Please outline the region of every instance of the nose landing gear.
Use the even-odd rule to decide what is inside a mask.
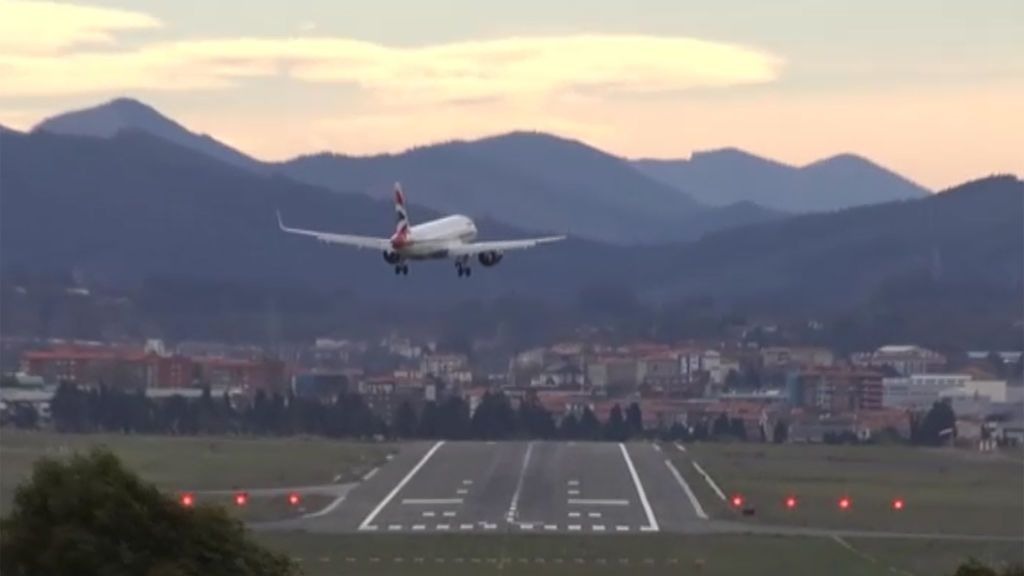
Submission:
[[[458,276],[462,277],[471,275],[471,270],[472,270],[468,264],[468,258],[460,258],[455,261]]]
[[[407,264],[399,264],[395,266],[395,275],[408,275],[409,269]]]

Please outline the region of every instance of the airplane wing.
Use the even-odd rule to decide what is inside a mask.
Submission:
[[[549,237],[515,240],[481,242],[464,244],[451,247],[448,251],[450,256],[474,256],[481,253],[492,252],[503,252],[507,251],[531,248],[539,245],[563,240],[567,236],[553,236]]]
[[[322,242],[351,246],[358,248],[365,248],[379,250],[387,250],[391,248],[391,239],[374,237],[330,233],[311,230],[299,229],[287,227],[283,222],[280,212],[278,211],[277,216],[280,229],[285,232],[313,237]]]

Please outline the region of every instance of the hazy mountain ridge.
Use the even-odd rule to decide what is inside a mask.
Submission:
[[[811,308],[834,311],[869,301],[880,291],[916,282],[941,290],[951,287],[974,294],[988,290],[1002,298],[1020,287],[1024,257],[1024,183],[1012,176],[981,179],[927,198],[796,217],[716,232],[690,244],[624,247],[574,239],[537,249],[511,254],[496,268],[478,271],[471,279],[457,279],[449,262],[414,263],[410,277],[395,277],[381,255],[289,236],[277,230],[274,212],[279,208],[290,225],[384,236],[390,232],[393,218],[390,200],[373,200],[361,194],[332,192],[276,175],[258,175],[142,132],[124,132],[106,139],[38,133],[5,133],[0,163],[5,185],[0,190],[0,260],[5,275],[18,270],[77,271],[85,278],[128,287],[155,276],[186,276],[252,284],[301,285],[326,289],[342,288],[382,298],[421,299],[485,298],[510,292],[543,297],[571,295],[592,284],[619,284],[653,297],[673,298],[702,295],[764,309]],[[527,233],[490,221],[479,222],[483,238],[509,238]],[[437,213],[413,204],[412,218],[427,219]]]
[[[102,105],[58,115],[39,124],[34,130],[62,134],[108,137],[126,130],[139,130],[258,173],[277,172],[306,183],[344,192],[356,191],[376,198],[390,197],[393,182],[402,181],[411,200],[440,212],[461,212],[477,218],[492,218],[518,228],[560,233],[621,244],[654,243],[694,239],[709,230],[781,217],[780,212],[753,207],[721,210],[704,206],[671,187],[644,176],[623,160],[579,142],[540,133],[518,132],[471,141],[456,141],[417,147],[402,153],[371,156],[349,156],[325,153],[303,156],[278,164],[260,162],[205,135],[193,133],[146,104],[122,97]]]
[[[278,166],[282,173],[301,181],[332,188],[346,187],[379,197],[387,197],[394,179],[404,182],[409,197],[440,211],[459,212],[489,217],[522,227],[527,226],[620,244],[652,243],[693,239],[723,223],[740,224],[780,217],[777,213],[753,206],[739,211],[706,208],[670,187],[647,178],[620,159],[578,142],[540,133],[516,132],[472,141],[456,141],[415,148],[403,153],[360,157],[325,154],[301,157]]]
[[[742,201],[752,201],[769,208],[794,213],[827,211],[896,200],[926,197],[930,192],[925,188],[865,158],[851,154],[839,154],[798,167],[764,158],[733,148],[694,153],[689,160],[665,160],[643,159],[634,160],[633,165],[649,176],[688,192],[699,201],[709,205],[722,205]]]
[[[168,118],[150,106],[131,98],[118,98],[97,106],[62,113],[44,120],[34,127],[32,131],[44,131],[59,134],[109,138],[124,130],[139,130],[200,152],[231,164],[250,169],[257,169],[262,165],[259,161],[207,135],[192,132],[180,124]]]

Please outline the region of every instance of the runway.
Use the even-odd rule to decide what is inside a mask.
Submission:
[[[446,442],[408,444],[395,459],[345,494],[330,510],[266,526],[324,532],[404,533],[482,532],[551,533],[649,533],[663,531],[703,531],[697,525],[708,521],[656,447],[648,443],[548,442]]]
[[[840,538],[851,537],[978,541],[1020,541],[1019,537],[853,530],[745,523],[733,520],[709,519],[703,505],[660,447],[646,442],[625,443],[544,441],[524,442],[464,442],[442,441],[409,443],[387,464],[364,477],[361,483],[340,485],[335,498],[326,508],[292,519],[250,525],[259,530],[298,530],[321,533],[401,534],[405,533],[608,534],[676,533],[697,534],[738,534]]]

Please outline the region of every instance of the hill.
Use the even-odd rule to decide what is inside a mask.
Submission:
[[[819,212],[904,199],[923,198],[929,194],[928,190],[864,158],[849,154],[838,155],[801,167],[796,167],[760,157],[734,148],[694,153],[689,160],[658,160],[644,159],[633,161],[633,165],[646,174],[660,181],[691,193],[695,199],[705,204],[717,206],[743,201],[750,201],[772,209],[795,213]]]
[[[616,249],[573,239],[547,248],[508,256],[499,266],[500,274],[481,273],[461,283],[449,264],[414,266],[409,278],[396,279],[379,253],[318,244],[312,240],[279,232],[274,213],[279,208],[290,225],[374,235],[389,235],[393,227],[393,208],[390,201],[375,200],[360,194],[333,192],[275,175],[258,175],[138,131],[122,132],[106,139],[57,135],[42,131],[25,135],[5,134],[0,166],[5,185],[0,190],[0,256],[5,274],[17,270],[72,271],[91,282],[128,287],[154,276],[210,278],[247,284],[300,285],[325,289],[351,288],[357,293],[396,298],[488,296],[521,290],[537,294],[570,293],[596,276],[612,275],[602,263],[623,258]],[[520,236],[526,232],[484,220],[477,223],[483,240]],[[417,219],[438,216],[429,209],[412,205],[409,212]]]
[[[637,244],[695,239],[706,231],[779,217],[776,213],[752,205],[719,209],[704,207],[685,194],[642,175],[627,162],[579,142],[541,133],[518,132],[472,141],[458,141],[412,149],[402,154],[356,157],[325,154],[301,157],[278,166],[282,173],[298,180],[327,187],[361,191],[375,197],[386,197],[394,180],[406,182],[408,196],[440,212],[466,212],[472,216],[487,217],[521,227],[567,232],[572,235],[619,244]]]
[[[302,306],[308,291],[344,292],[407,308],[423,301],[446,302],[487,299],[510,294],[556,301],[570,299],[595,286],[618,287],[652,300],[677,301],[709,296],[715,303],[760,315],[812,314],[825,319],[860,310],[886,334],[911,321],[939,335],[955,326],[976,326],[977,333],[1020,320],[1024,251],[1024,183],[1011,176],[985,178],[928,197],[754,224],[712,233],[692,243],[626,247],[574,239],[535,250],[511,254],[496,267],[460,280],[446,263],[415,264],[409,277],[395,277],[379,253],[327,246],[278,232],[273,211],[280,208],[290,225],[367,234],[388,234],[392,224],[392,204],[356,193],[334,192],[279,176],[253,173],[138,131],[128,131],[106,138],[5,132],[0,157],[0,264],[5,286],[28,272],[71,274],[87,285],[107,285],[130,291],[144,285],[162,292],[168,318],[197,298],[186,283],[162,291],[180,278],[217,283],[217,292],[197,314],[204,321],[224,320],[222,303],[246,296],[258,308],[264,304],[252,287],[273,286],[300,292],[291,300]],[[487,220],[478,223],[484,239],[520,236],[527,232]],[[414,219],[436,216],[429,208],[413,205]]]
[[[200,152],[222,161],[248,169],[256,169],[261,165],[258,161],[204,134],[196,134],[146,104],[130,98],[120,98],[92,107],[63,113],[45,120],[34,127],[32,131],[43,131],[59,134],[109,138],[123,131],[138,130]]]
[[[777,309],[833,309],[860,305],[900,286],[937,287],[983,294],[1019,295],[1024,278],[1024,183],[1011,175],[980,179],[923,199],[899,201],[823,214],[813,214],[711,234],[690,245],[666,250],[675,266],[652,276],[660,293],[703,293],[727,300],[740,300]]]
[[[125,131],[141,131],[259,174],[278,172],[302,182],[341,192],[358,192],[374,198],[389,198],[393,182],[402,180],[411,199],[436,211],[465,213],[476,218],[493,219],[518,228],[560,233],[621,244],[665,242],[697,238],[706,231],[774,218],[782,215],[751,205],[721,209],[704,206],[669,186],[642,175],[625,161],[578,142],[540,133],[514,133],[468,142],[453,142],[416,148],[401,154],[360,157],[326,154],[305,156],[280,164],[262,163],[206,135],[196,134],[144,103],[123,97],[97,106],[62,114],[41,122],[34,131],[107,138]]]

